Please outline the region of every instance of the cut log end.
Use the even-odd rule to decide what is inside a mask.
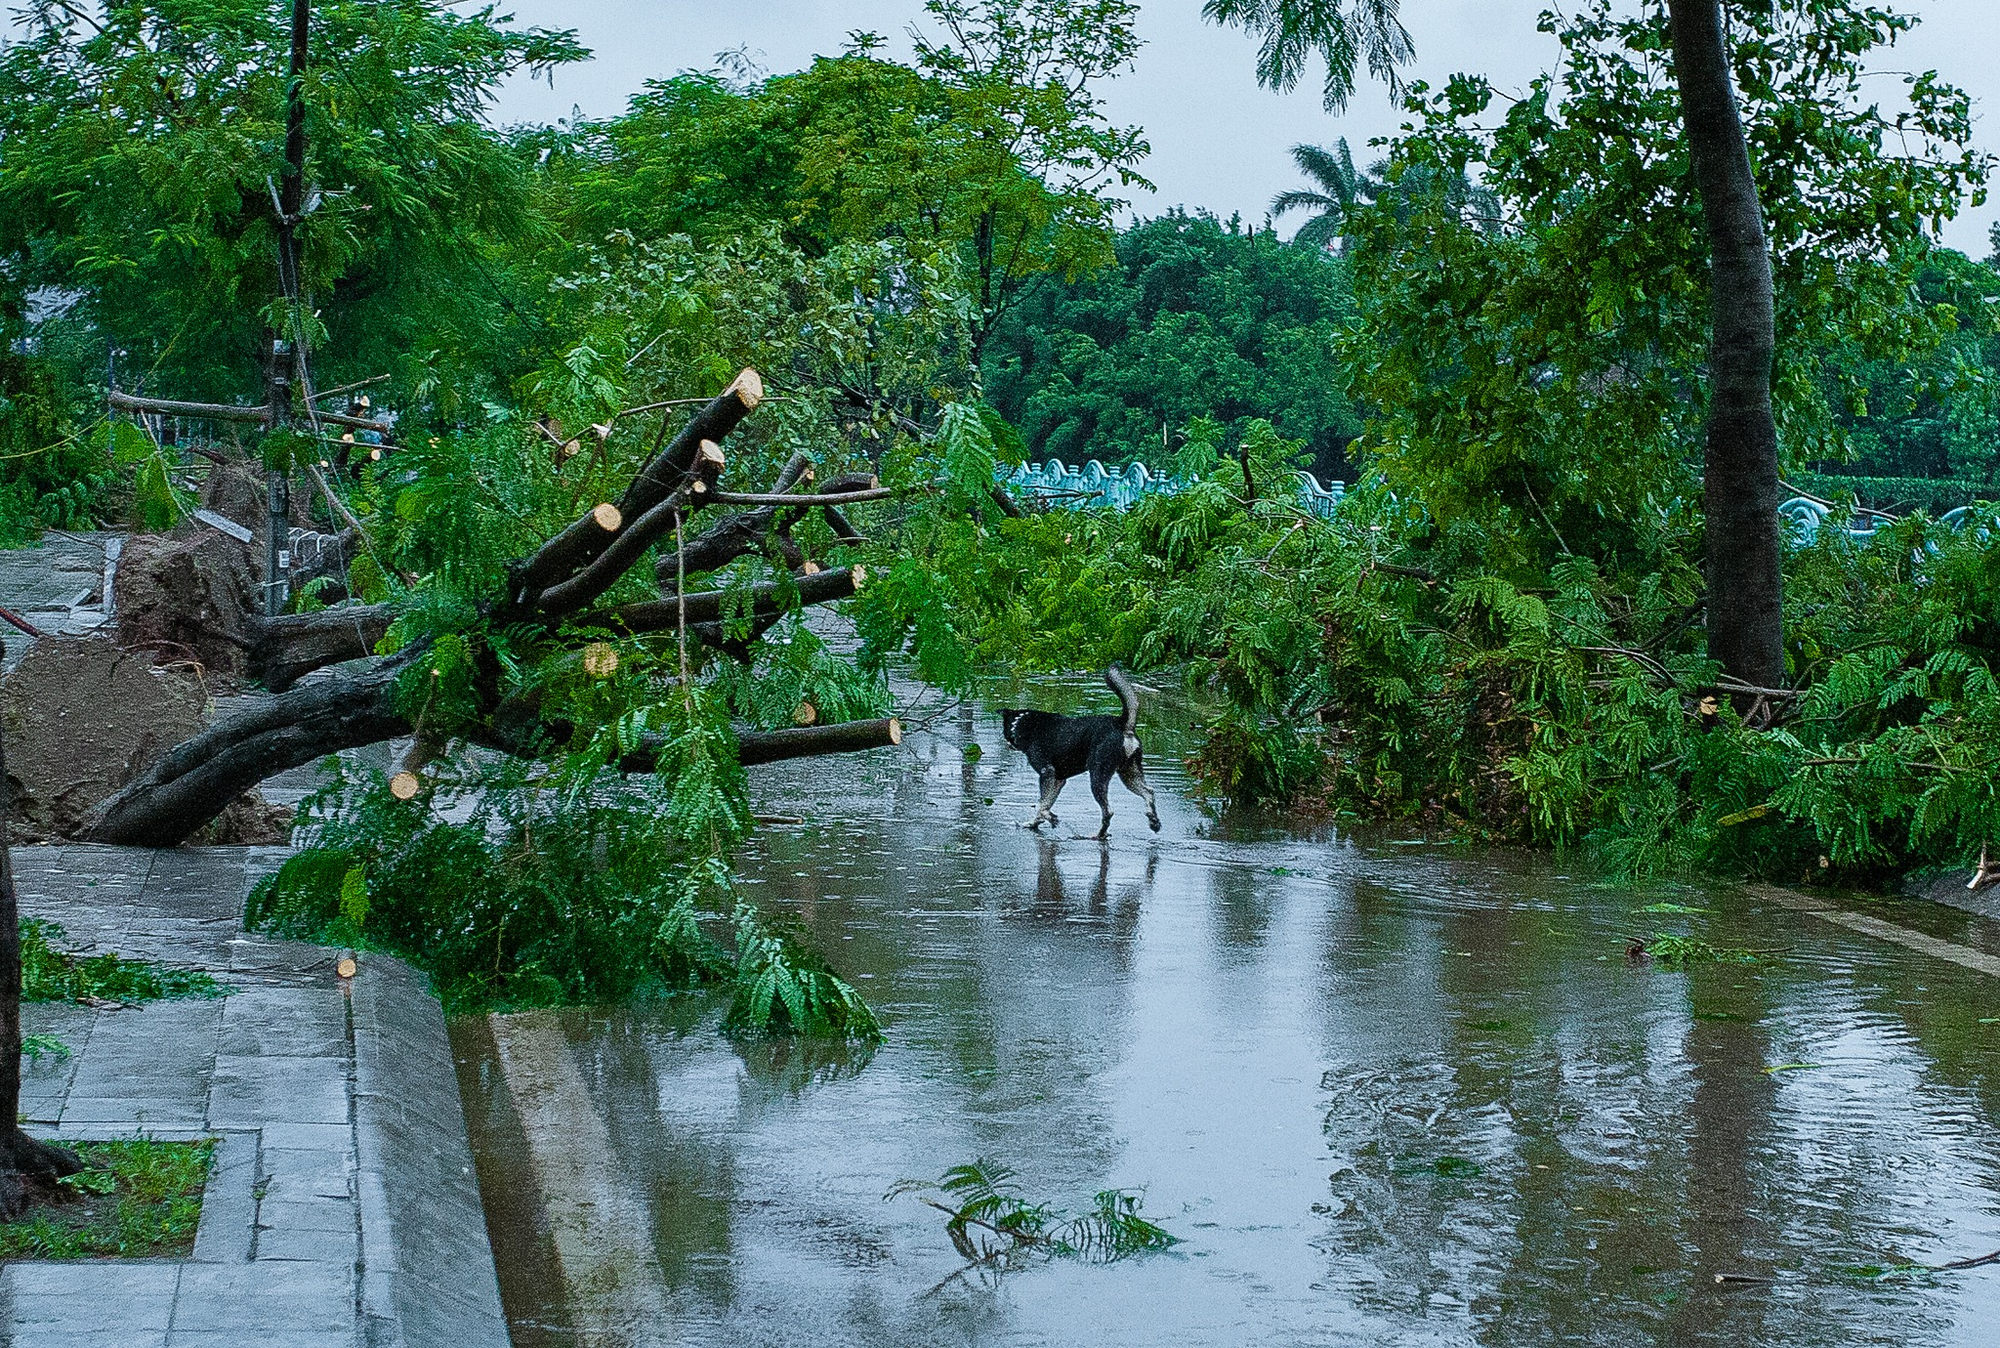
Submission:
[[[726,463],[726,456],[721,446],[713,440],[703,440],[700,445],[700,455],[703,460],[719,467]]]
[[[421,788],[421,781],[416,773],[408,771],[397,772],[389,781],[389,792],[398,800],[409,801],[417,795]]]
[[[888,718],[887,735],[889,742],[892,746],[900,746],[903,736],[903,730],[899,718],[892,717]]]
[[[616,532],[623,524],[623,514],[617,506],[607,502],[598,504],[591,512],[591,518],[600,528],[607,532]]]
[[[800,726],[810,726],[818,720],[818,714],[816,708],[808,701],[802,701],[793,713],[792,719],[794,724]]]
[[[616,649],[607,643],[593,642],[583,648],[583,665],[586,673],[595,678],[607,678],[616,673],[619,663],[619,657]]]
[[[802,565],[803,574],[810,576],[820,574],[821,568],[818,563],[807,559]]]
[[[850,567],[854,591],[858,593],[866,582],[867,576],[866,569],[862,564],[856,563]]]
[[[729,387],[746,410],[753,409],[759,405],[765,396],[764,384],[756,369],[745,367],[736,377]]]
[[[697,478],[690,485],[690,492],[694,495],[705,495],[708,491],[708,486],[705,480]]]

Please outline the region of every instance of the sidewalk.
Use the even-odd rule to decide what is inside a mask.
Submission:
[[[16,1262],[0,1269],[0,1331],[15,1348],[195,1348],[394,1345],[504,1348],[508,1342],[443,1017],[418,975],[388,957],[366,956],[352,981],[337,976],[334,950],[243,934],[238,921],[248,884],[283,860],[283,848],[216,848],[164,851],[68,845],[14,850],[23,914],[61,922],[71,945],[206,969],[231,989],[224,999],[164,1001],[114,1011],[44,1003],[24,1007],[25,1032],[56,1035],[73,1050],[67,1061],[43,1060],[24,1074],[23,1110],[32,1132],[55,1139],[91,1140],[145,1133],[163,1139],[219,1138],[193,1255],[185,1261]]]

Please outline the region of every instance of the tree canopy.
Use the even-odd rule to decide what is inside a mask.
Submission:
[[[1211,418],[1239,434],[1251,419],[1267,418],[1281,434],[1307,443],[1319,472],[1332,475],[1344,469],[1343,447],[1361,431],[1334,354],[1337,333],[1355,317],[1347,265],[1309,247],[1284,244],[1271,232],[1177,211],[1127,228],[1116,238],[1116,264],[1075,280],[1038,286],[1000,327],[984,355],[986,396],[1019,429],[1030,458],[1164,463],[1180,447],[1182,430],[1195,418]]]

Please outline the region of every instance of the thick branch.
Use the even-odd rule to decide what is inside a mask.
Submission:
[[[576,574],[606,552],[624,525],[638,520],[688,481],[703,441],[719,444],[763,398],[762,380],[754,370],[746,369],[716,398],[695,413],[664,450],[637,474],[616,506],[621,524],[608,530],[587,515],[548,542],[516,570],[509,608],[521,617],[534,608],[542,592]]]
[[[738,762],[747,767],[794,758],[867,751],[901,744],[903,727],[895,717],[768,731],[738,731]],[[630,773],[652,772],[657,765],[657,749],[649,744],[620,759],[619,770]]]
[[[704,442],[685,490],[677,490],[638,519],[624,526],[605,550],[577,575],[542,592],[537,606],[545,617],[556,618],[581,609],[606,591],[650,548],[707,499],[716,499],[715,494],[700,491],[716,479],[725,461],[721,449],[712,442]]]
[[[876,719],[762,732],[744,732],[739,736],[738,757],[745,767],[792,758],[861,751],[900,745],[903,727],[896,717]]]
[[[89,813],[78,835],[79,841],[164,848],[178,844],[245,792],[277,773],[315,762],[327,754],[408,734],[411,723],[393,709],[391,692],[398,665],[393,661],[354,678],[297,688],[258,705],[182,743]]]
[[[825,496],[789,490],[805,473],[807,464],[802,455],[794,457],[769,493],[759,494],[765,505],[728,516],[685,543],[679,556],[663,551],[656,561],[656,575],[662,590],[670,593],[678,587],[680,573],[692,576],[712,572],[741,557],[760,550],[766,537],[776,535],[789,563],[795,567],[802,558],[794,556],[795,547],[786,547],[792,525],[811,509],[822,509],[839,542],[855,545],[866,541],[835,507],[824,505]],[[874,487],[876,479],[863,473],[838,477],[821,486],[821,492],[843,493]]]
[[[179,401],[139,397],[114,390],[108,394],[108,404],[112,410],[139,413],[149,413],[261,424],[269,420],[269,407],[263,405],[252,407]]]
[[[752,620],[780,616],[795,607],[832,602],[852,597],[865,581],[865,569],[857,566],[833,569],[797,578],[791,586],[769,581],[741,591],[717,590],[691,593],[681,597],[625,605],[585,621],[635,634],[671,630],[684,620],[691,626],[721,621],[725,613],[743,614]]]
[[[327,666],[372,655],[396,615],[388,604],[342,606],[313,613],[253,618],[246,670],[248,677],[275,693],[288,690],[305,674]]]

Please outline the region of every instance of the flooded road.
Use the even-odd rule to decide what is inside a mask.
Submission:
[[[877,1051],[722,1038],[720,1001],[470,1019],[454,1027],[504,1297],[520,1345],[1167,1345],[1476,1344],[1985,1345],[2000,1339],[2000,1267],[1913,1270],[2000,1250],[2000,980],[1725,887],[1607,885],[1562,860],[1288,833],[1210,819],[1185,799],[1169,732],[1145,727],[1165,831],[1148,834],[1138,800],[1119,794],[1109,846],[1067,836],[1095,818],[1082,780],[1065,792],[1061,838],[1028,834],[1034,779],[984,712],[910,737],[899,753],[764,768],[752,778],[759,808],[813,821],[762,828],[743,863],[755,899],[799,914],[880,1015],[888,1038]],[[1035,1262],[998,1278],[963,1275],[938,1213],[889,1188],[982,1156],[1013,1168],[1025,1197],[1078,1209],[1101,1188],[1131,1188],[1180,1245],[1111,1265]],[[1674,973],[1627,960],[1629,937],[1681,931],[1761,957]],[[1954,942],[1996,950],[1989,923],[1942,909],[1885,904],[1868,911]]]

